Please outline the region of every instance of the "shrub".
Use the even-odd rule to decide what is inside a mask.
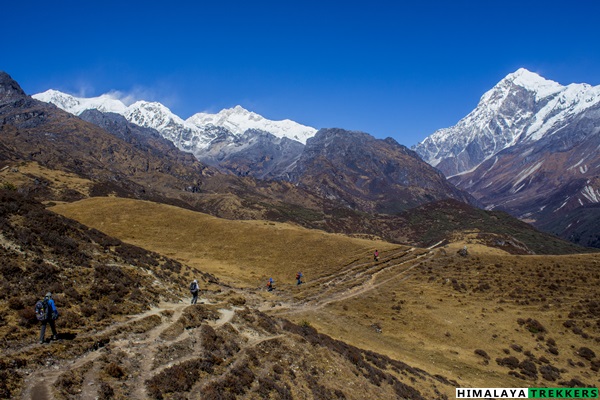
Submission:
[[[25,309],[19,310],[18,314],[20,318],[19,321],[19,325],[27,328],[35,325],[39,322],[38,321],[36,317],[35,312],[32,308],[23,308]]]
[[[4,259],[2,263],[0,263],[0,274],[4,276],[4,277],[8,279],[15,280],[20,279],[23,275],[23,270],[17,265],[10,260]]]
[[[94,314],[96,313],[96,309],[90,304],[86,303],[80,305],[80,309],[81,313],[84,317],[88,318]]]
[[[202,325],[200,332],[200,339],[203,347],[208,351],[212,352],[218,350],[222,346],[224,341],[221,337],[217,335],[214,329],[208,325]]]
[[[18,190],[17,189],[17,186],[11,182],[3,182],[1,186],[0,187],[5,190],[14,191]]]
[[[9,382],[9,372],[7,371],[0,371],[0,398],[8,399],[13,397],[7,383]]]
[[[525,360],[519,364],[520,372],[524,375],[533,379],[537,379],[537,368],[534,363],[530,360]]]
[[[575,321],[571,320],[566,320],[563,324],[564,327],[568,329],[570,329],[576,325]]]
[[[584,388],[589,387],[591,386],[575,378],[574,378],[569,381],[563,381],[559,382],[559,385],[566,387],[573,388]]]
[[[261,378],[259,378],[258,393],[263,398],[271,398],[270,392],[274,392],[277,394],[274,397],[278,399],[293,399],[293,397],[288,384],[280,385],[273,380],[267,376]]]
[[[112,377],[118,379],[120,379],[126,375],[122,368],[117,364],[114,362],[110,362],[112,363],[107,364],[104,369],[107,374]]]
[[[75,396],[79,394],[81,386],[83,379],[81,376],[77,376],[73,370],[70,370],[60,376],[57,380],[55,384],[57,388],[61,393]]]
[[[8,304],[9,308],[13,310],[21,310],[25,307],[24,306],[22,299],[17,297],[16,297],[9,299]]]
[[[106,400],[113,399],[114,397],[114,391],[112,387],[108,384],[105,382],[100,382],[100,387],[98,391],[98,400]]]
[[[516,357],[512,356],[508,357],[502,358],[497,358],[496,361],[498,365],[508,367],[506,368],[515,369],[519,366],[519,361]]]
[[[276,364],[274,365],[273,366],[273,371],[276,375],[280,375],[283,374],[284,370],[283,369],[280,365]]]
[[[511,349],[512,349],[517,352],[521,352],[523,351],[523,347],[517,344],[512,344],[510,345]]]
[[[80,315],[68,310],[64,310],[66,311],[61,311],[60,322],[61,327],[68,328],[78,328],[85,324],[84,323]]]
[[[560,372],[557,368],[550,365],[544,365],[539,368],[539,372],[540,372],[543,378],[549,381],[554,381],[559,378],[560,378]]]
[[[101,321],[107,319],[109,319],[111,315],[117,314],[118,309],[112,304],[99,304],[96,310],[95,317],[97,321]]]
[[[73,287],[69,287],[64,290],[64,294],[68,297],[78,302],[81,302],[83,298],[81,294]]]
[[[475,354],[480,356],[484,358],[486,361],[491,359],[490,358],[486,351],[480,349],[476,349],[474,352]]]
[[[538,321],[534,319],[529,318],[526,320],[520,319],[517,321],[520,325],[524,325],[527,330],[535,334],[547,332],[546,328]]]
[[[596,354],[590,349],[586,347],[581,347],[577,352],[578,355],[583,358],[589,361],[596,357]]]
[[[168,393],[185,392],[189,391],[199,378],[201,370],[212,374],[213,365],[220,360],[213,358],[203,358],[201,359],[196,359],[180,363],[165,369],[160,373],[145,382],[149,393],[153,398],[162,399],[164,393]]]

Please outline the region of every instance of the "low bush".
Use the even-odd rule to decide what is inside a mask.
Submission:
[[[556,381],[559,377],[560,379],[560,371],[556,367],[549,365],[544,365],[539,368],[539,371],[543,378],[549,381]]]
[[[108,383],[104,382],[100,382],[100,386],[98,392],[98,400],[108,400],[113,399],[115,394],[113,389]]]
[[[530,360],[523,360],[519,365],[520,370],[521,374],[522,374],[532,379],[537,379],[537,368],[535,364]]]
[[[10,309],[15,310],[22,310],[24,307],[23,301],[22,299],[17,297],[13,297],[8,301],[8,305]]]
[[[515,369],[518,368],[519,364],[519,360],[515,357],[514,356],[510,356],[510,357],[501,358],[497,358],[496,361],[498,365],[506,367],[511,369]]]
[[[25,308],[18,311],[19,319],[19,325],[28,328],[38,324],[38,321],[36,317],[35,312],[32,308]]]
[[[114,362],[111,362],[105,366],[104,371],[110,376],[117,379],[121,379],[122,378],[126,375],[124,371],[119,365]]]
[[[491,359],[490,358],[486,351],[480,349],[476,349],[474,352],[475,354],[480,356],[484,358],[486,361]]]
[[[529,331],[534,334],[543,333],[547,332],[546,328],[538,321],[534,319],[529,318],[526,320],[519,318],[517,321],[519,325],[523,326]]]
[[[596,356],[595,352],[590,349],[586,347],[581,347],[577,352],[578,355],[583,358],[589,361],[593,361],[591,360],[596,357]]]

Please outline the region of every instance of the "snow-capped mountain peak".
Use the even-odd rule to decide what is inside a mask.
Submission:
[[[127,108],[127,106],[113,94],[109,93],[97,97],[87,98],[80,98],[55,90],[51,89],[41,93],[32,95],[32,97],[38,100],[54,104],[58,107],[77,116],[87,109],[96,109],[102,112],[111,112],[119,114],[123,114]]]
[[[316,129],[302,125],[288,119],[277,121],[268,120],[260,115],[245,109],[239,105],[232,108],[222,110],[216,114],[204,113],[196,113],[185,121],[198,126],[217,126],[226,128],[235,135],[240,135],[250,129],[256,129],[266,131],[280,138],[285,137],[298,141],[305,144],[307,139],[316,133]]]
[[[539,75],[524,68],[521,68],[516,71],[508,75],[503,81],[506,81],[522,87],[537,94],[538,99],[546,97],[560,91],[565,87],[554,81],[545,79]]]
[[[507,76],[482,96],[477,107],[453,127],[438,130],[416,146],[415,150],[426,161],[442,170],[448,176],[453,176],[473,169],[499,152],[522,141],[535,141],[551,134],[578,114],[600,103],[600,86],[593,87],[586,84],[572,84],[564,86],[522,68]]]

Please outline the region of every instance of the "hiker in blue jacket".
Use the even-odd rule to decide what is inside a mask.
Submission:
[[[52,300],[52,295],[49,291],[45,296],[44,300],[45,308],[45,319],[41,320],[40,344],[45,343],[45,335],[46,325],[49,324],[52,332],[52,340],[57,340],[57,333],[55,325],[55,321],[58,317],[59,314],[53,299]]]

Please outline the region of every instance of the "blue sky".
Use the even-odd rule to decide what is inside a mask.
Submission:
[[[99,2],[79,1],[13,1],[2,4],[0,69],[9,73],[29,95],[52,88],[78,95],[95,96],[114,90],[142,99],[160,101],[184,119],[199,111],[215,112],[239,104],[272,120],[288,118],[317,128],[334,127],[365,131],[381,139],[390,136],[406,146],[414,145],[437,129],[453,125],[475,107],[481,95],[509,73],[523,67],[562,84],[579,83],[600,84],[600,32],[598,25],[599,1],[408,1],[262,1],[196,2],[110,1]]]

